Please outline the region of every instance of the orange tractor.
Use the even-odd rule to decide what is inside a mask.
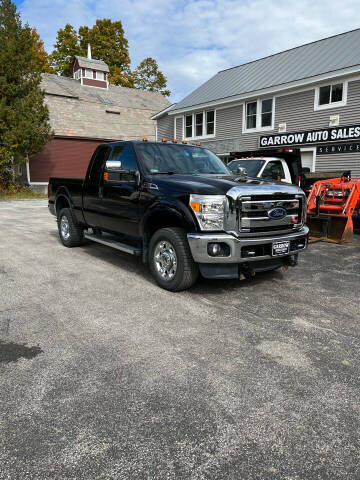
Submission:
[[[313,185],[307,200],[307,224],[310,229],[310,241],[323,240],[338,243],[343,243],[352,241],[353,237],[353,218],[359,218],[360,214],[360,177],[351,177],[345,171],[342,177],[318,181]]]

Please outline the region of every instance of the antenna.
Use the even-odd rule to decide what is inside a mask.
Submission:
[[[87,57],[88,59],[92,59],[91,51],[91,47],[89,43],[88,44],[88,48]]]

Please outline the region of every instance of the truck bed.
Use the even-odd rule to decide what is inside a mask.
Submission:
[[[63,193],[67,198],[71,198],[73,202],[73,206],[77,216],[79,220],[82,220],[82,214],[80,213],[82,210],[82,191],[84,180],[84,178],[56,177],[50,177],[49,182],[49,188],[48,192],[49,198],[48,200],[49,204],[49,209],[52,214],[56,215],[56,208],[55,203],[56,199]]]

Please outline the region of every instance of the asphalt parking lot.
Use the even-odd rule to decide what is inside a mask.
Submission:
[[[348,246],[319,243],[311,245],[296,268],[259,275],[250,281],[201,281],[190,291],[173,294],[157,287],[140,260],[95,243],[69,250],[60,244],[55,223],[42,200],[0,202],[0,479],[7,479],[326,479],[360,479],[360,353],[360,240]]]

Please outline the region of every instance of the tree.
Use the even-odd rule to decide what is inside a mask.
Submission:
[[[103,60],[110,68],[109,79],[110,83],[127,87],[134,87],[134,84],[130,67],[130,58],[128,48],[128,42],[125,36],[121,21],[112,21],[109,19],[98,19],[92,28],[85,26],[79,27],[79,38],[81,51],[85,52],[89,43],[91,45],[92,55],[94,58]]]
[[[130,60],[128,44],[121,21],[114,21],[106,19],[97,19],[93,27],[81,26],[77,32],[69,23],[58,31],[57,39],[52,56],[52,65],[56,73],[70,77],[72,60],[75,55],[86,56],[88,43],[90,44],[93,58],[102,60],[109,66],[109,74],[108,79],[111,84],[159,92],[166,96],[170,96],[170,91],[166,89],[167,79],[159,69],[156,60],[152,58],[144,59],[133,73],[130,68]]]
[[[86,51],[81,48],[77,32],[72,25],[66,24],[64,28],[58,30],[57,36],[57,40],[54,46],[54,49],[51,55],[52,66],[54,71],[62,76],[71,77],[71,68],[73,57],[76,55],[84,56]]]
[[[170,96],[170,91],[166,89],[167,84],[167,80],[163,73],[159,69],[157,62],[154,58],[148,57],[143,60],[134,71],[134,83],[137,88],[150,91],[162,93],[165,96]]]
[[[33,46],[32,51],[38,65],[38,70],[43,73],[54,73],[54,71],[51,67],[51,61],[50,57],[46,51],[45,52],[44,43],[41,39],[35,28],[34,27],[31,31],[33,42]]]
[[[11,0],[0,0],[0,137],[0,179],[5,186],[13,177],[13,167],[20,165],[30,158],[37,154],[52,137],[48,110],[44,102],[44,91],[40,88],[41,76],[39,69],[39,61],[34,53],[34,38],[28,23],[23,26],[15,5]]]

